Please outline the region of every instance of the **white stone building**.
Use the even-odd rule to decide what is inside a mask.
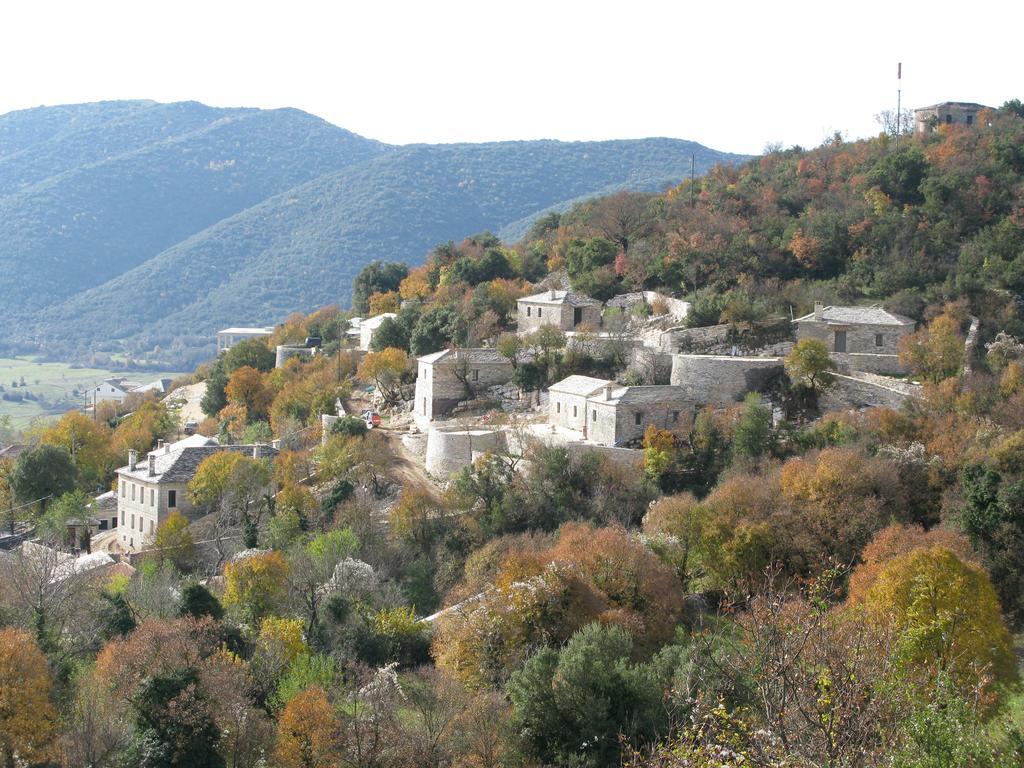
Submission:
[[[136,382],[131,382],[123,377],[107,379],[95,387],[90,389],[85,392],[86,403],[91,406],[103,402],[112,402],[123,403],[127,396],[139,386]]]
[[[272,458],[278,453],[273,447],[262,445],[242,445],[222,446],[213,438],[195,435],[172,444],[160,445],[140,462],[135,451],[129,451],[129,464],[117,470],[117,488],[118,538],[122,549],[129,552],[138,551],[148,546],[160,525],[170,514],[177,511],[187,517],[194,513],[186,488],[204,459],[221,451],[239,452],[256,458],[265,457]]]
[[[217,332],[217,340],[218,354],[222,352],[226,351],[241,341],[253,338],[262,338],[269,337],[274,331],[274,327],[231,327]]]
[[[552,289],[552,290],[526,297],[517,300],[518,321],[517,331],[521,334],[533,332],[544,325],[553,325],[564,331],[572,331],[583,325],[591,326],[596,330],[601,324],[601,302],[580,294]]]
[[[549,422],[553,425],[583,433],[586,426],[587,399],[615,383],[609,380],[580,375],[572,375],[552,385],[549,389]]]
[[[396,313],[385,313],[363,320],[359,325],[359,348],[364,351],[369,351],[374,335],[385,319],[398,317]]]

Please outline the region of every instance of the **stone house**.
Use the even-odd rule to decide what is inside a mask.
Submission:
[[[610,384],[587,399],[587,423],[583,433],[585,438],[600,445],[618,446],[630,441],[642,438],[647,427],[653,425],[661,429],[674,429],[680,424],[683,414],[693,410],[693,403],[681,388],[670,385],[655,385],[622,387]]]
[[[572,331],[582,325],[589,325],[596,329],[601,324],[601,302],[585,296],[567,291],[553,290],[517,299],[518,323],[518,332],[522,334],[534,332],[543,325],[553,325],[564,331]]]
[[[549,423],[555,426],[580,432],[585,439],[601,445],[614,446],[642,437],[645,430],[652,424],[662,429],[671,429],[679,424],[683,414],[692,410],[693,402],[680,387],[668,385],[635,386],[623,387],[611,381],[584,376],[574,375],[552,385],[549,391]]]
[[[915,118],[915,132],[920,133],[929,133],[942,125],[962,125],[971,126],[976,123],[978,114],[981,110],[988,108],[981,104],[964,102],[943,102],[914,110]]]
[[[385,319],[398,317],[396,313],[382,313],[382,314],[363,320],[359,323],[359,349],[366,351],[370,351],[373,336]]]
[[[794,321],[797,339],[813,338],[824,342],[828,347],[834,360],[841,368],[886,374],[900,373],[904,371],[898,362],[897,351],[900,338],[914,332],[916,324],[914,320],[889,312],[879,307],[827,306],[815,301],[815,308],[813,312]]]
[[[459,402],[475,398],[489,387],[505,384],[511,381],[514,369],[510,361],[493,348],[464,348],[444,350],[417,358],[417,373],[414,403],[414,415],[430,420],[450,412]]]
[[[276,456],[278,450],[266,445],[240,445],[222,446],[213,438],[195,435],[172,444],[160,445],[140,463],[134,450],[129,451],[129,464],[117,470],[117,504],[119,539],[122,549],[129,552],[141,550],[150,543],[161,523],[173,512],[179,512],[187,517],[194,515],[194,509],[188,498],[187,487],[203,459],[222,451],[238,452],[258,458]]]
[[[218,353],[226,351],[241,341],[253,338],[262,338],[271,336],[275,328],[269,327],[232,327],[216,332]]]
[[[605,387],[613,385],[613,381],[581,375],[571,375],[549,387],[549,422],[553,425],[582,433],[586,426],[587,399],[591,396],[603,391]]]

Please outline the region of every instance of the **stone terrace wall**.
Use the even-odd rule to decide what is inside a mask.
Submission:
[[[746,393],[761,389],[771,378],[783,371],[783,360],[779,357],[743,357],[677,354],[673,355],[671,384],[682,388],[689,399],[698,404],[718,403],[723,404],[741,401]]]
[[[885,407],[898,410],[910,399],[920,396],[921,386],[868,373],[860,372],[849,375],[842,374],[836,375],[836,382],[834,386],[821,395],[819,406],[823,411],[870,407]]]

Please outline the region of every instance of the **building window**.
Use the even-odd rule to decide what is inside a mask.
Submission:
[[[176,507],[176,490],[168,490],[168,508],[172,509]]]
[[[151,520],[149,523],[149,533],[152,534],[154,533],[154,522]]]
[[[136,485],[133,483],[132,485],[131,500],[135,502],[136,496]]]
[[[476,382],[477,381],[479,380],[479,370],[472,370],[472,381]]]
[[[150,506],[155,506],[155,491],[151,487],[150,492]]]
[[[576,418],[578,414],[576,405],[574,405],[573,408],[573,418]]]
[[[593,411],[592,409],[592,421],[596,423],[597,417],[597,412],[595,408]]]
[[[883,334],[879,333],[875,333],[875,347],[883,347]]]
[[[559,414],[561,413],[561,404],[560,402],[556,402],[556,413]]]
[[[538,318],[542,316],[542,307],[538,307],[537,318],[538,316]]]
[[[672,411],[671,414],[671,422],[674,423],[678,423],[680,412],[678,411]]]
[[[131,529],[134,530],[135,526],[135,519],[136,515],[132,514],[131,519]]]
[[[972,125],[974,116],[969,114],[968,114],[965,119],[966,124],[968,125]]]
[[[945,120],[946,124],[952,124],[953,120],[953,118],[951,114],[946,114],[945,116]]]
[[[120,516],[120,524],[123,526],[125,523],[125,515],[124,511],[121,511]]]
[[[118,483],[120,487],[121,493],[121,497],[123,498],[126,496],[127,488],[126,489],[127,484],[123,481],[119,480]]]
[[[642,422],[642,415],[644,415],[640,412],[636,412],[634,415],[634,421],[635,425],[640,425]]]
[[[527,307],[527,316],[530,317],[532,316],[532,307],[528,306]]]

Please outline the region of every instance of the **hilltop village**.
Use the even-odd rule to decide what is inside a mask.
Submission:
[[[678,768],[716,765],[725,768],[1011,768],[1024,760],[1020,655],[1024,602],[1024,105],[1013,101],[998,109],[955,101],[926,108],[914,128],[853,143],[832,136],[816,149],[773,149],[741,166],[723,166],[657,194],[618,192],[538,217],[515,243],[486,232],[435,246],[420,264],[372,261],[353,280],[350,310],[331,306],[278,319],[241,313],[216,336],[216,355],[189,375],[141,386],[121,379],[97,384],[81,408],[17,433],[0,424],[0,762],[11,765],[284,768]]]

